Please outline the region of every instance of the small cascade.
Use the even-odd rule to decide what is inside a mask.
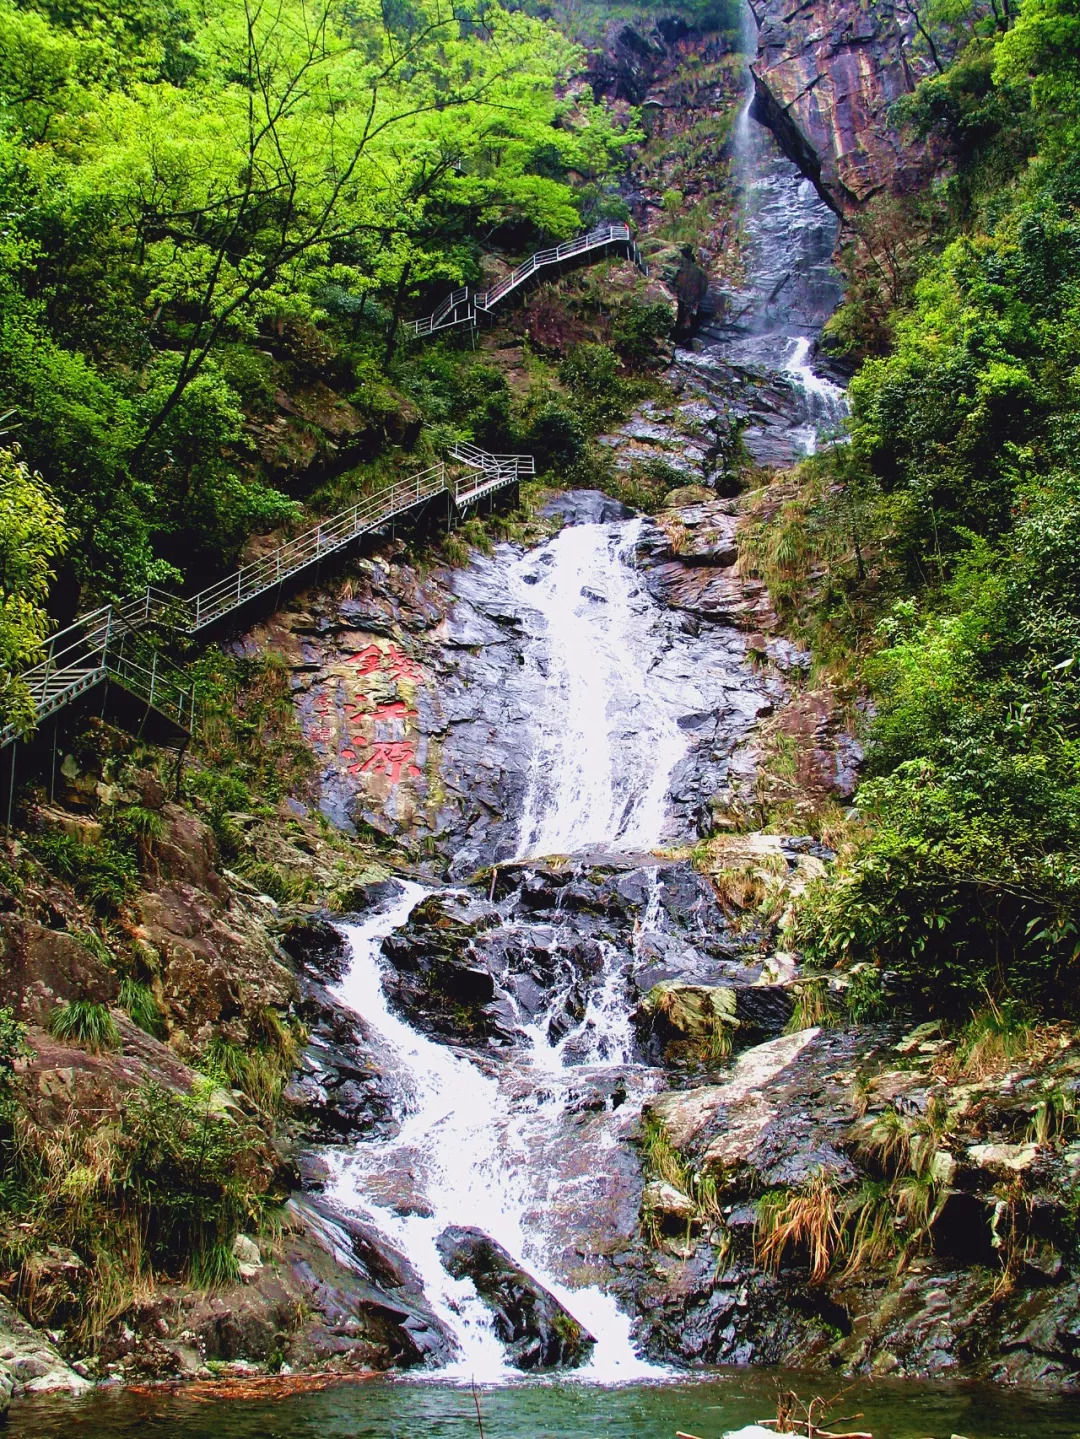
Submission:
[[[552,1176],[543,1160],[544,1148],[570,1103],[583,1071],[612,1070],[638,1087],[642,1099],[653,1081],[648,1071],[633,1072],[629,1012],[614,945],[581,1024],[556,1045],[549,1043],[545,1018],[522,1026],[524,1043],[512,1061],[487,1066],[416,1031],[390,1008],[383,987],[382,941],[404,922],[427,892],[418,884],[403,882],[400,897],[362,923],[340,926],[351,946],[352,964],[337,993],[342,1002],[364,1016],[366,1027],[383,1053],[403,1111],[400,1129],[391,1141],[359,1145],[346,1155],[337,1153],[331,1196],[341,1208],[363,1215],[390,1243],[407,1256],[420,1277],[429,1303],[456,1339],[460,1353],[443,1377],[490,1382],[521,1376],[508,1366],[489,1313],[468,1279],[452,1279],[440,1259],[436,1240],[449,1225],[477,1227],[508,1251],[597,1339],[590,1362],[574,1376],[609,1383],[654,1376],[661,1372],[638,1358],[631,1343],[630,1320],[599,1287],[569,1289],[545,1262],[543,1213],[550,1202]]]
[[[815,454],[820,439],[836,432],[847,415],[848,408],[847,397],[839,385],[815,372],[808,361],[813,343],[807,336],[799,336],[793,343],[790,355],[784,366],[784,372],[801,395],[808,422],[795,432],[806,454]]]
[[[584,524],[567,527],[552,542],[519,558],[511,577],[525,611],[533,616],[534,643],[525,661],[536,669],[544,703],[533,718],[538,729],[520,826],[517,857],[578,853],[594,847],[627,851],[652,848],[663,836],[670,775],[689,745],[652,677],[668,639],[658,626],[659,612],[633,567],[644,521],[635,520],[612,524]]]

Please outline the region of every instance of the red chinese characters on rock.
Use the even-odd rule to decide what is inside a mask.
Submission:
[[[416,761],[415,722],[419,714],[401,698],[376,703],[372,709],[362,700],[347,701],[344,708],[348,739],[340,754],[349,773],[385,776],[394,786],[404,778],[417,778],[422,771]],[[373,643],[346,658],[346,663],[352,667],[359,680],[376,675],[395,682],[403,680],[415,683],[422,679],[422,670],[416,661],[392,644],[385,650]],[[371,726],[371,739],[360,731],[368,720]]]
[[[314,692],[310,708],[312,717],[307,724],[307,737],[313,745],[321,747],[327,745],[330,740],[330,702],[328,696],[322,690]]]
[[[381,672],[394,681],[407,680],[416,683],[424,677],[419,663],[391,642],[385,650],[372,643],[347,657],[344,663],[353,666],[358,677],[364,677]]]
[[[350,773],[386,774],[392,784],[397,784],[404,775],[410,778],[418,777],[422,771],[415,761],[415,742],[410,739],[399,741],[373,741],[372,752],[360,765],[349,765]]]

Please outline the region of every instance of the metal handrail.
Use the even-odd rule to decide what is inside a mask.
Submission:
[[[430,315],[411,322],[412,333],[417,337],[430,334],[439,329],[465,323],[475,323],[479,312],[486,313],[514,289],[543,267],[560,263],[576,255],[614,243],[625,243],[631,246],[635,262],[641,263],[628,224],[619,223],[597,227],[571,240],[535,252],[509,275],[485,291],[472,293],[467,286],[453,291]],[[457,313],[464,306],[464,314]]]
[[[399,514],[445,492],[461,507],[525,475],[535,474],[535,459],[528,455],[493,455],[465,441],[451,447],[451,456],[480,476],[473,481],[449,480],[443,461],[385,488],[308,529],[226,577],[187,598],[150,586],[131,599],[92,610],[46,640],[44,659],[23,673],[39,721],[110,676],[176,720],[183,729],[191,724],[194,697],[178,669],[139,639],[139,632],[154,623],[189,636]],[[19,736],[15,725],[0,729],[0,750]]]

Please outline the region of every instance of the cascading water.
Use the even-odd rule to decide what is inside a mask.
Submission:
[[[513,1376],[488,1310],[470,1280],[451,1277],[440,1256],[439,1237],[454,1226],[481,1230],[532,1275],[597,1339],[580,1377],[616,1382],[657,1373],[634,1352],[628,1318],[598,1285],[568,1284],[567,1249],[607,1201],[613,1163],[658,1075],[636,1059],[626,969],[651,963],[645,953],[662,927],[663,881],[652,875],[628,944],[598,939],[585,993],[567,1005],[581,979],[570,960],[575,934],[573,913],[560,917],[542,938],[508,908],[493,915],[504,939],[567,954],[565,988],[556,981],[532,1011],[516,1005],[516,1043],[498,1053],[459,1050],[418,1032],[388,1002],[383,941],[402,926],[427,892],[415,883],[361,924],[343,926],[353,958],[339,998],[362,1015],[398,1097],[400,1124],[394,1137],[336,1156],[332,1196],[341,1207],[361,1214],[413,1265],[432,1309],[456,1340],[458,1353],[446,1376],[492,1382]],[[652,598],[635,564],[646,521],[570,524],[548,543],[506,562],[500,614],[511,610],[524,643],[512,693],[530,697],[526,718],[531,749],[513,854],[518,862],[548,855],[642,854],[666,838],[670,792],[702,717],[726,711],[739,689],[731,672],[743,659],[714,640],[701,646]],[[811,365],[812,339],[840,294],[829,265],[836,219],[752,117],[752,87],[737,121],[735,167],[742,195],[746,284],[729,296],[728,315],[697,352],[679,352],[683,365],[765,378],[786,401],[780,421],[758,436],[760,459],[785,459],[810,451],[844,416],[843,392]],[[589,1095],[589,1131],[574,1127],[582,1094]],[[618,1105],[603,1101],[618,1086]]]
[[[526,662],[538,669],[546,704],[534,718],[538,733],[522,817],[517,858],[578,853],[593,847],[632,851],[657,845],[663,833],[669,777],[689,744],[651,678],[668,642],[658,625],[658,607],[646,592],[633,565],[644,522],[637,520],[614,525],[586,524],[568,527],[553,544],[523,555],[510,576],[526,613],[530,610],[541,620]]]
[[[637,563],[648,521],[636,518],[569,524],[544,545],[505,560],[500,598],[483,602],[522,634],[520,695],[532,697],[527,775],[515,853],[517,861],[549,855],[637,854],[646,876],[630,940],[597,939],[587,974],[573,960],[578,918],[571,910],[551,925],[533,925],[507,908],[498,933],[547,952],[558,977],[532,1010],[516,1007],[516,1043],[496,1054],[460,1051],[426,1037],[393,1010],[384,990],[383,940],[403,925],[426,891],[410,883],[389,906],[358,925],[344,926],[353,960],[339,997],[364,1019],[397,1095],[402,1118],[396,1135],[337,1156],[333,1198],[340,1207],[363,1215],[417,1270],[429,1303],[457,1341],[459,1353],[447,1377],[497,1380],[513,1375],[486,1309],[470,1283],[447,1274],[436,1241],[451,1225],[477,1228],[494,1240],[558,1299],[598,1341],[580,1377],[614,1382],[659,1373],[634,1353],[629,1320],[611,1295],[595,1285],[567,1285],[568,1254],[610,1204],[613,1169],[646,1098],[662,1076],[637,1059],[626,970],[649,962],[644,952],[662,928],[662,881],[650,874],[648,854],[665,836],[673,775],[690,750],[703,715],[723,713],[739,735],[764,699],[748,689],[741,643],[697,636],[650,594]],[[627,1180],[636,1214],[638,1176],[631,1157]],[[470,905],[468,891],[445,891]],[[610,1240],[614,1221],[598,1221]]]
[[[342,1208],[363,1214],[412,1264],[422,1280],[427,1300],[458,1342],[459,1354],[443,1377],[488,1382],[513,1377],[489,1315],[469,1281],[451,1278],[438,1255],[437,1240],[448,1225],[479,1227],[528,1269],[597,1340],[590,1363],[578,1376],[607,1383],[645,1377],[661,1372],[637,1358],[630,1340],[630,1320],[599,1287],[569,1289],[545,1263],[545,1218],[552,1201],[552,1182],[564,1182],[544,1159],[544,1149],[586,1071],[603,1066],[626,1077],[642,1099],[652,1083],[648,1070],[633,1065],[628,1009],[614,950],[577,1030],[553,1045],[544,1019],[522,1025],[524,1044],[515,1060],[485,1069],[460,1053],[419,1033],[393,1012],[384,994],[381,945],[427,893],[421,886],[406,882],[398,899],[362,924],[343,926],[353,958],[338,997],[363,1017],[397,1083],[404,1116],[397,1135],[387,1143],[361,1145],[338,1161],[331,1196]]]
[[[807,455],[815,453],[820,439],[837,431],[847,412],[847,401],[843,390],[831,380],[816,373],[808,361],[813,343],[808,337],[800,336],[794,341],[791,352],[784,366],[784,373],[789,376],[803,397],[809,422],[796,433]]]

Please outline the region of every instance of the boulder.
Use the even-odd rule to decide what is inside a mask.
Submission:
[[[470,1278],[481,1298],[494,1315],[495,1333],[507,1347],[509,1361],[521,1370],[560,1367],[576,1367],[586,1360],[595,1340],[555,1297],[514,1261],[507,1251],[478,1229],[452,1225],[442,1232],[437,1246],[444,1265],[454,1278]]]
[[[27,1392],[65,1391],[79,1393],[89,1388],[88,1382],[67,1365],[51,1342],[22,1318],[7,1300],[0,1298],[0,1416],[4,1413],[12,1395]]]
[[[931,70],[930,58],[913,45],[915,18],[912,11],[887,0],[870,8],[848,0],[811,0],[795,9],[776,0],[755,0],[754,8],[759,27],[757,56],[754,66],[756,92],[753,115],[772,130],[784,151],[814,183],[831,208],[850,215],[880,190],[913,191],[925,182],[934,167],[933,147],[888,122],[889,108]]]
[[[683,1230],[694,1220],[696,1212],[692,1199],[672,1184],[665,1181],[653,1181],[645,1185],[642,1196],[642,1211],[659,1223]]]
[[[635,1017],[638,1030],[653,1040],[665,1061],[694,1060],[703,1063],[715,1062],[730,1053],[739,1024],[736,1014],[736,992],[733,988],[668,982],[655,985],[646,996]]]
[[[968,1146],[967,1153],[969,1160],[980,1168],[1004,1170],[1016,1173],[1022,1173],[1033,1165],[1039,1153],[1039,1146],[1034,1143],[983,1143]]]
[[[561,517],[566,525],[587,524],[608,524],[632,518],[634,512],[624,504],[598,490],[572,490],[555,496],[546,503],[542,511],[543,517]]]
[[[383,952],[393,969],[384,982],[387,993],[415,1026],[438,1036],[468,1043],[515,1043],[514,1023],[490,970],[482,965],[473,941],[492,925],[490,918],[471,923],[454,914],[447,899],[434,894],[415,907],[407,923],[383,942]]]
[[[735,1062],[725,1083],[666,1093],[649,1104],[648,1110],[662,1125],[670,1142],[677,1148],[683,1148],[703,1132],[720,1110],[745,1100],[773,1082],[820,1033],[816,1027],[783,1036],[744,1052]]]

